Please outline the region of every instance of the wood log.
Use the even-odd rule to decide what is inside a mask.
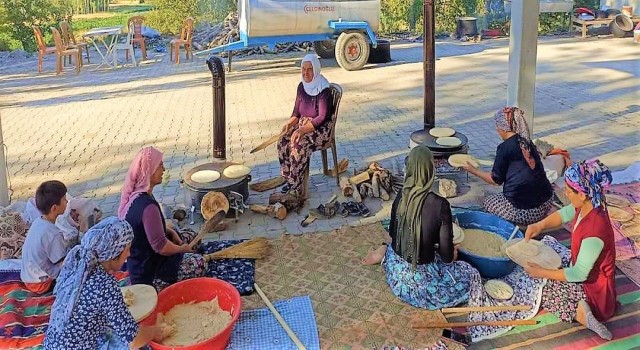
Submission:
[[[378,198],[380,197],[380,183],[378,175],[374,172],[372,178],[371,182],[371,186],[373,193],[373,197]]]
[[[366,171],[364,171],[357,175],[353,176],[349,178],[349,182],[353,185],[357,185],[370,180],[370,174]]]
[[[272,205],[259,205],[255,204],[250,206],[250,210],[254,212],[270,216],[277,219],[282,220],[287,217],[287,211],[284,205],[280,203],[276,203]]]
[[[341,191],[342,195],[346,197],[350,197],[352,196],[354,191],[352,186],[349,182],[349,179],[346,177],[340,177],[339,184]]]
[[[362,203],[363,199],[356,185],[352,185],[352,194],[355,202],[358,203]]]

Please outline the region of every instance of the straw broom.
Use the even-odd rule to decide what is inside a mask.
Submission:
[[[254,259],[264,259],[269,253],[270,249],[270,245],[267,239],[263,237],[256,238],[253,238],[211,254],[204,255],[205,260],[208,261],[218,259],[237,259],[241,258]]]

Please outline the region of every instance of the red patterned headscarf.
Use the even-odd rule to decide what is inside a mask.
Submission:
[[[535,147],[532,143],[527,122],[524,118],[524,112],[517,107],[505,107],[495,113],[494,118],[497,127],[502,130],[508,132],[513,132],[520,136],[520,147],[525,160],[531,169],[535,169],[535,160],[532,156],[531,153],[536,151]]]

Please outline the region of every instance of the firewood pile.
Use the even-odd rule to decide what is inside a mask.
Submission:
[[[238,18],[237,13],[230,13],[222,23],[215,24],[205,23],[195,30],[193,40],[195,49],[202,50],[216,47],[240,40],[239,31]],[[289,52],[307,52],[313,49],[313,44],[310,42],[291,42],[287,43],[277,43],[274,51],[266,47],[253,47],[240,50],[234,52],[234,56],[244,56],[269,53],[273,54]],[[220,55],[226,57],[226,52]]]
[[[392,174],[392,172],[384,168],[379,163],[375,162],[370,164],[367,168],[348,178],[343,176],[340,180],[340,187],[342,194],[346,197],[353,197],[355,202],[360,203],[367,197],[374,198],[379,198],[385,201],[390,200],[390,195],[401,191],[404,180],[404,177],[400,174]]]

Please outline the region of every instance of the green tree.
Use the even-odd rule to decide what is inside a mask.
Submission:
[[[53,26],[57,26],[59,21],[64,20],[70,20],[70,9],[68,0],[0,0],[5,10],[5,15],[6,20],[11,26],[11,34],[13,38],[21,42],[25,50],[32,52],[36,50],[36,45],[32,27],[33,25],[40,26],[43,33],[49,32],[49,27]]]
[[[179,34],[184,20],[188,17],[196,17],[200,14],[197,0],[153,0],[152,4],[155,5],[156,9],[150,12],[147,17],[147,24],[165,34]]]

